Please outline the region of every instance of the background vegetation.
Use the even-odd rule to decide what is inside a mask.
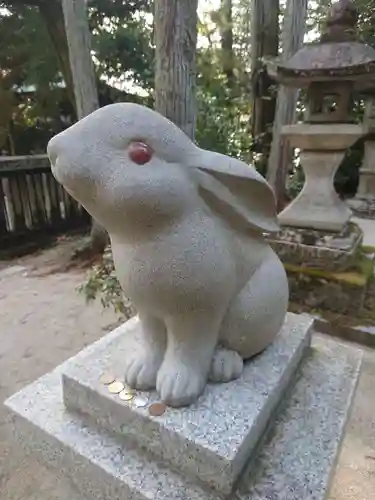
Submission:
[[[269,18],[277,21],[272,33],[259,30],[259,26],[253,23],[257,4],[256,0],[201,0],[199,4],[197,63],[197,87],[196,94],[198,106],[196,140],[200,146],[253,162],[265,176],[272,135],[272,119],[257,127],[255,112],[256,102],[271,102],[267,107],[273,114],[277,88],[264,77],[262,58],[256,46],[261,38],[265,55],[282,52],[285,39],[281,35],[285,14],[286,0],[267,0],[270,7]],[[76,118],[73,87],[60,0],[0,0],[0,153],[14,155],[44,152],[49,138],[73,122]],[[134,101],[153,107],[154,99],[154,69],[155,49],[153,41],[153,2],[148,0],[88,0],[88,11],[94,61],[101,105],[119,101]],[[89,299],[102,292],[103,305],[112,305],[123,314],[129,314],[128,304],[123,302],[114,273],[109,249],[103,257],[103,263],[92,271],[87,284],[83,289]],[[363,156],[363,145],[360,141],[348,152],[336,178],[336,189],[343,196],[354,195],[357,186],[359,169]],[[323,19],[331,2],[327,0],[309,0],[305,38],[311,41],[319,36]],[[372,0],[356,0],[360,12],[359,33],[364,41],[375,46],[375,12]],[[296,196],[303,182],[297,157],[288,163],[288,187],[290,196]],[[363,103],[358,101],[353,112],[353,120],[360,120],[363,113]],[[305,103],[301,93],[297,105],[298,114],[302,112]]]

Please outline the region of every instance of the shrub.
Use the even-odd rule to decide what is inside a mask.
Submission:
[[[130,301],[124,295],[121,287],[116,275],[111,248],[108,246],[103,255],[101,262],[97,264],[89,271],[86,282],[81,285],[78,289],[79,293],[83,294],[88,303],[93,301],[99,298],[104,308],[112,308],[121,318],[128,319],[135,315],[135,310]]]

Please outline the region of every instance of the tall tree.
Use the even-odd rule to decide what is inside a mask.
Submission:
[[[253,94],[252,117],[252,135],[254,142],[254,150],[261,155],[261,164],[262,170],[269,152],[271,137],[272,125],[275,113],[276,97],[273,91],[273,83],[268,76],[265,66],[264,59],[277,56],[279,49],[279,0],[252,0],[252,23],[251,27],[252,49],[252,80]]]
[[[53,16],[45,18],[36,4],[31,5],[32,0],[27,0],[29,4],[19,2],[15,0],[8,1],[5,8],[1,8],[5,3],[0,0],[0,99],[0,149],[10,154],[31,154],[35,152],[43,152],[49,138],[67,126],[76,115],[73,82],[66,84],[66,73],[71,73],[62,7],[47,12],[60,12],[62,16],[57,18],[58,30],[62,29],[61,44],[66,47],[64,59],[68,70],[63,70],[63,65],[57,49],[51,39],[51,32],[55,37],[57,31],[52,24]],[[100,105],[104,105],[120,99],[138,102],[153,102],[150,90],[153,86],[153,51],[150,38],[152,26],[148,20],[146,4],[150,0],[135,0],[124,5],[118,0],[90,0],[88,10],[90,26],[93,34],[92,39],[96,59],[95,70],[98,80]],[[108,84],[109,81],[134,82],[130,93],[115,88]],[[142,96],[134,94],[139,88],[146,91]],[[48,6],[54,4],[55,0],[48,1]],[[137,11],[142,7],[142,12]]]
[[[94,67],[91,55],[91,37],[89,29],[86,4],[86,0],[62,0],[66,33],[69,50],[69,57],[73,80],[74,91],[78,118],[80,119],[99,108],[98,94]],[[108,243],[108,235],[104,228],[93,219],[90,237],[90,246],[89,250],[95,253],[102,253]]]
[[[89,23],[93,37],[93,47],[98,58],[97,73],[116,78],[123,81],[131,78],[138,84],[149,89],[153,83],[153,72],[152,68],[153,52],[150,40],[150,28],[145,19],[151,11],[151,0],[89,0],[86,3],[88,11]],[[66,36],[64,18],[62,7],[62,0],[0,0],[0,8],[4,8],[4,12],[0,12],[0,19],[11,17],[20,18],[21,22],[25,17],[25,11],[38,13],[44,25],[41,31],[35,20],[31,25],[29,13],[27,20],[28,25],[23,27],[22,33],[17,34],[18,40],[25,39],[25,34],[33,30],[34,38],[45,39],[44,31],[48,31],[50,44],[54,50],[59,64],[59,69],[63,77],[71,103],[75,104],[73,82],[69,60],[69,51]],[[33,45],[28,50],[32,53],[28,60],[32,61],[38,58],[44,62],[44,67],[51,67],[50,63],[43,56],[52,52],[44,41],[43,45],[44,50],[37,48],[33,52]],[[12,51],[14,45],[19,46],[20,42],[11,43]],[[7,16],[5,8],[10,11],[11,16]],[[25,40],[25,48],[30,42]],[[8,46],[4,43],[4,51]]]
[[[286,181],[288,172],[288,168],[292,160],[292,149],[281,134],[283,125],[290,124],[294,122],[296,118],[296,110],[298,95],[298,90],[287,88],[281,85],[278,91],[275,118],[273,127],[272,142],[268,163],[267,174],[267,179],[273,188],[275,193],[279,210],[282,209],[285,201]],[[289,59],[302,45],[305,32],[305,25],[308,0],[287,0],[286,9],[284,16],[283,32],[282,39],[282,56],[284,60]]]
[[[155,109],[179,126],[190,138],[194,139],[196,118],[196,100],[195,96],[196,78],[196,54],[197,32],[197,12],[198,0],[155,0],[154,7],[155,58]]]
[[[91,36],[89,28],[87,15],[86,0],[62,0],[62,5],[64,17],[66,36],[68,42],[69,54],[69,59],[73,81],[73,85],[78,119],[82,118],[99,108],[98,92],[94,67],[91,54]]]
[[[70,99],[74,102],[73,97],[74,93],[73,88],[73,78],[71,68],[69,62],[69,54],[66,36],[62,8],[62,2],[53,0],[48,1],[41,1],[38,5],[40,14],[48,31],[51,40],[53,44],[59,61],[60,67]]]
[[[197,102],[198,110],[197,119],[196,140],[199,145],[205,149],[213,149],[221,153],[228,154],[249,161],[249,152],[251,141],[249,126],[251,91],[249,83],[249,25],[248,0],[241,0],[241,5],[231,0],[222,0],[218,9],[202,11],[199,17],[199,32],[202,42],[197,49]]]
[[[52,43],[59,61],[60,69],[63,75],[64,80],[67,87],[68,95],[74,103],[73,83],[71,71],[69,63],[69,58],[67,42],[65,32],[64,21],[62,9],[62,5],[60,0],[0,0],[0,7],[5,7],[16,13],[26,7],[37,8],[44,22],[45,27],[48,31]]]
[[[227,83],[230,89],[233,89],[234,83],[234,71],[233,32],[233,4],[232,0],[222,0],[221,7],[221,43],[223,66],[223,71],[226,77]]]

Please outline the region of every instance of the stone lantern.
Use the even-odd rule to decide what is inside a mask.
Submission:
[[[348,201],[348,204],[355,214],[363,218],[375,218],[375,88],[374,93],[368,97],[365,108],[364,122],[368,133],[364,146],[364,152],[363,163],[359,172],[359,182],[355,198]]]
[[[279,214],[280,223],[284,226],[340,233],[344,231],[351,216],[351,211],[335,192],[333,183],[335,174],[344,156],[346,150],[365,134],[365,127],[352,122],[351,115],[353,93],[370,91],[375,86],[375,50],[357,40],[356,33],[357,11],[352,2],[348,0],[340,0],[331,7],[321,38],[319,42],[306,45],[287,61],[270,65],[269,70],[271,76],[285,86],[302,88],[306,91],[307,103],[304,122],[283,127],[282,134],[287,137],[291,145],[301,151],[300,161],[305,174],[305,183],[301,192],[292,203]]]

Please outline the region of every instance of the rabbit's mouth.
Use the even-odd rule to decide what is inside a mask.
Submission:
[[[65,164],[58,158],[56,158],[53,164],[51,160],[51,172],[55,178],[74,199],[80,203],[85,203],[88,199],[92,199],[93,194],[95,191],[95,184],[88,173],[82,168],[74,168],[73,166]]]
[[[69,169],[62,167],[57,158],[53,164],[51,161],[51,170],[53,175],[58,182],[66,188],[70,193],[73,189],[73,187],[77,182],[77,176],[71,173],[68,173]]]

